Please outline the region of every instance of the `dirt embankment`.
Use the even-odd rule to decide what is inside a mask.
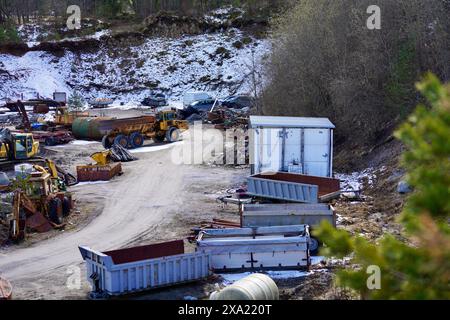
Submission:
[[[268,18],[253,18],[243,15],[238,12],[225,17],[217,16],[209,19],[204,17],[186,16],[173,15],[173,14],[163,12],[151,16],[145,19],[143,31],[146,35],[159,36],[179,36],[185,34],[191,35],[212,33],[229,29],[234,28],[245,30],[258,30],[263,33],[269,26]]]
[[[239,15],[228,17],[221,19],[212,17],[208,19],[204,17],[186,16],[181,16],[172,14],[165,12],[161,12],[145,19],[141,24],[137,24],[130,27],[125,24],[123,29],[121,25],[115,25],[110,29],[111,35],[104,35],[98,38],[86,37],[80,36],[79,38],[57,41],[43,41],[33,46],[23,43],[6,43],[0,45],[0,54],[9,54],[17,56],[21,56],[32,51],[39,51],[51,53],[56,56],[62,56],[67,51],[78,53],[88,53],[97,51],[103,45],[112,47],[121,46],[134,46],[142,44],[147,37],[179,37],[183,35],[189,35],[208,34],[227,30],[233,28],[239,29],[253,33],[264,34],[268,27],[268,18],[263,19],[252,18],[243,15]],[[76,37],[76,32],[72,31],[71,36]]]
[[[71,40],[67,40],[55,42],[43,42],[31,47],[24,43],[13,43],[0,45],[0,54],[8,54],[20,56],[32,51],[47,52],[57,56],[63,56],[66,51],[77,53],[91,53],[96,51],[103,45],[111,46],[122,45],[125,40],[127,45],[140,45],[145,39],[145,35],[140,32],[125,32],[119,34],[108,36],[107,35],[103,36],[98,39],[91,38],[87,39]]]

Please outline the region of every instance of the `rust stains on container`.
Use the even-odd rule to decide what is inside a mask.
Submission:
[[[319,197],[340,191],[340,180],[331,178],[320,177],[289,173],[278,172],[276,173],[265,173],[254,175],[251,177],[270,180],[287,182],[305,184],[318,186]]]
[[[110,256],[115,264],[120,264],[158,258],[167,256],[171,256],[175,255],[184,254],[184,243],[182,239],[174,241],[163,243],[125,249],[106,252],[104,252],[105,255]]]
[[[122,174],[122,168],[121,163],[112,163],[114,164],[100,165],[95,165],[77,166],[77,177],[79,182],[103,181],[109,181],[114,177],[118,175]]]

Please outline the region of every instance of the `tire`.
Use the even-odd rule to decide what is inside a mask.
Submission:
[[[160,136],[156,135],[153,139],[155,143],[161,143],[165,141],[165,136]]]
[[[311,237],[310,240],[309,246],[310,248],[310,254],[313,255],[317,255],[319,252],[320,243],[319,242],[316,238]]]
[[[62,206],[62,203],[60,199],[56,198],[55,198],[51,200],[49,204],[49,217],[51,221],[58,225],[60,225],[63,223],[63,219],[62,215],[59,214],[59,210]]]
[[[124,135],[118,135],[114,140],[114,144],[122,146],[124,148],[128,148],[130,144],[129,141],[128,137]]]
[[[179,141],[181,133],[180,132],[177,128],[171,128],[167,131],[166,136],[167,141],[171,143]]]
[[[134,132],[136,133],[132,133],[130,137],[130,143],[133,148],[139,148],[143,146],[144,142],[144,137],[138,132]]]
[[[62,204],[63,212],[63,216],[66,217],[70,214],[71,208],[70,200],[66,197],[65,196]]]
[[[111,141],[110,143],[109,137],[105,135],[102,139],[102,144],[105,149],[110,149],[112,146]]]
[[[53,137],[49,137],[45,139],[45,145],[48,146],[54,146],[56,145],[56,141]]]

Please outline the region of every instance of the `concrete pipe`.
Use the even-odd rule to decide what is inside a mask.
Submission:
[[[211,294],[210,300],[267,300],[271,301],[275,300],[279,300],[279,291],[277,285],[271,278],[266,275],[256,273],[240,280],[220,291],[217,291]]]

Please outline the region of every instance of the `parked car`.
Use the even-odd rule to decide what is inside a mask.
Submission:
[[[188,108],[192,108],[198,111],[199,112],[207,112],[211,111],[212,107],[216,104],[216,100],[214,99],[209,99],[205,100],[197,101],[191,104]]]
[[[193,103],[197,101],[207,100],[210,99],[214,99],[208,93],[204,92],[185,92],[183,98],[183,105],[185,108],[189,106]]]
[[[222,101],[222,106],[229,108],[235,109],[252,108],[254,104],[254,98],[250,96],[241,95],[237,95],[235,96],[231,96]]]
[[[89,105],[93,108],[96,109],[107,108],[114,102],[113,99],[109,98],[95,98],[97,99],[92,99],[88,101]]]
[[[155,93],[157,94],[152,94],[148,97],[146,98],[142,101],[142,105],[152,107],[160,107],[167,106],[168,104],[167,96],[162,93]]]

